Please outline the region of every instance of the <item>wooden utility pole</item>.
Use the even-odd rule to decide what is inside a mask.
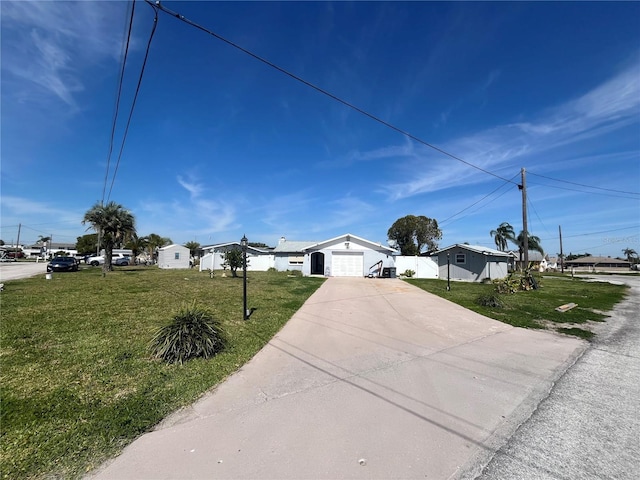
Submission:
[[[521,170],[521,184],[519,187],[522,191],[522,204],[523,226],[523,243],[522,247],[523,251],[523,263],[521,267],[524,271],[525,265],[528,266],[528,236],[527,213],[527,208],[526,185],[526,172],[524,166]]]
[[[563,250],[562,237],[561,226],[559,225],[559,231],[560,251],[560,255],[561,269],[561,273],[564,273],[564,259]]]
[[[16,246],[16,251],[17,253],[17,248],[19,248],[20,242],[21,225],[19,222],[18,229],[17,239]]]

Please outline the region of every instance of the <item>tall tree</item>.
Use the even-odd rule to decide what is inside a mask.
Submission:
[[[626,257],[628,262],[633,263],[636,258],[637,260],[638,254],[634,249],[630,248],[626,248],[622,250],[623,253]]]
[[[163,237],[155,233],[151,233],[145,237],[147,243],[147,247],[149,251],[151,259],[155,260],[157,259],[156,250],[165,246],[172,244],[172,240],[167,237]]]
[[[536,251],[544,256],[544,251],[541,245],[541,241],[539,237],[532,235],[528,233],[527,239],[528,247],[528,251]],[[524,247],[524,232],[521,230],[516,239],[516,244],[517,242],[519,253],[520,261],[521,265],[523,261]]]
[[[100,235],[101,245],[105,251],[105,261],[103,265],[103,275],[112,269],[111,261],[112,261],[113,248],[118,244],[122,244],[129,240],[136,232],[135,227],[135,220],[132,214],[121,205],[112,201],[104,205],[97,203],[89,210],[85,213],[82,223],[88,224]]]
[[[77,252],[84,255],[89,254],[96,254],[98,247],[98,234],[96,233],[94,234],[88,234],[78,237],[77,236],[76,248]]]
[[[510,241],[517,244],[514,228],[507,222],[502,222],[497,229],[490,231],[490,235],[494,238],[494,241],[498,250],[502,251],[506,251],[508,247],[508,242]]]
[[[148,245],[147,237],[140,237],[135,233],[125,245],[125,248],[132,250],[133,255],[134,259],[143,252],[144,252]]]
[[[408,215],[395,221],[387,233],[389,240],[393,241],[401,251],[401,255],[410,256],[418,255],[425,249],[429,251],[437,249],[438,245],[436,241],[442,239],[442,233],[436,220],[423,216]]]
[[[192,257],[197,255],[199,250],[200,250],[200,243],[195,241],[189,241],[184,244],[184,246],[190,250],[190,256],[193,256]]]

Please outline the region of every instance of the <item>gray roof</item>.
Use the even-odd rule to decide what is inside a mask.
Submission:
[[[474,245],[464,244],[455,244],[437,251],[433,253],[438,254],[456,248],[461,248],[472,251],[476,253],[485,254],[485,253],[489,254],[493,256],[499,256],[510,257],[512,256],[510,252],[505,252],[497,250],[492,248]]]
[[[586,263],[595,264],[601,263],[616,264],[621,264],[630,265],[630,262],[621,259],[608,257],[588,256],[582,257],[576,259],[564,261],[565,265],[578,264]]]
[[[295,241],[283,240],[274,248],[273,252],[278,253],[301,253],[307,248],[318,243],[313,241]]]

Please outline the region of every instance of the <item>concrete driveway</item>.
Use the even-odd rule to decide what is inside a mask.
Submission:
[[[40,274],[45,275],[46,271],[47,262],[43,261],[38,263],[32,262],[4,262],[0,263],[0,282],[32,277]]]
[[[378,478],[457,478],[479,472],[496,450],[505,443],[518,426],[528,418],[559,377],[585,351],[585,341],[550,333],[514,328],[469,311],[396,279],[329,278],[272,341],[238,372],[191,407],[172,415],[155,430],[134,441],[120,456],[92,476],[101,479],[176,479],[243,478],[281,479]]]

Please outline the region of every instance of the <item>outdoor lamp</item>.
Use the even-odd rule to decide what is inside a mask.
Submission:
[[[246,260],[247,256],[247,252],[248,240],[244,234],[241,240],[241,245],[243,257],[243,320],[248,320],[247,301],[247,264]]]

